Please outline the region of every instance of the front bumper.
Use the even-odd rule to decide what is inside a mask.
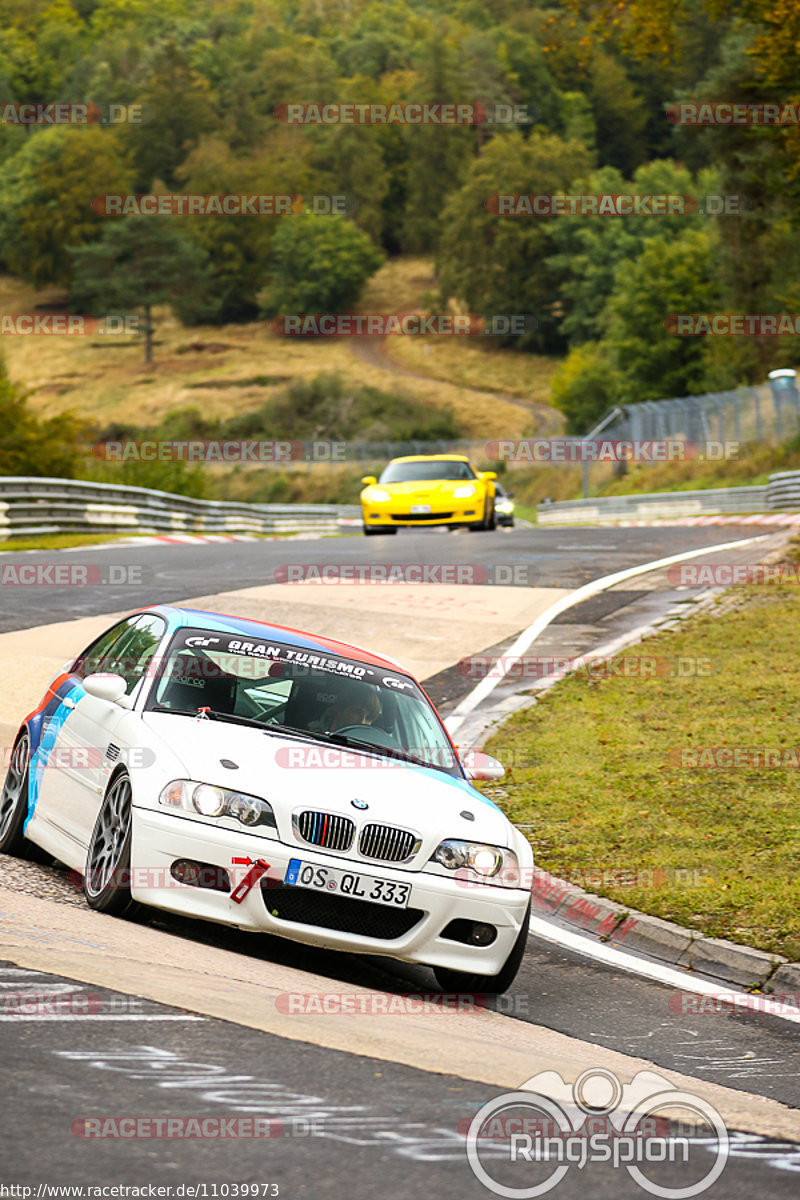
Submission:
[[[448,501],[446,506],[439,506],[429,514],[412,514],[409,507],[397,503],[384,506],[362,506],[363,525],[371,527],[405,527],[477,524],[484,519],[484,503],[481,497],[472,497],[465,501]]]
[[[406,961],[489,975],[498,973],[513,947],[529,901],[527,890],[461,884],[438,875],[330,855],[312,846],[298,846],[221,828],[136,806],[134,810],[131,868],[133,898],[153,907],[250,930],[263,932],[322,947],[367,954],[382,954]],[[342,929],[341,907],[334,913],[336,897],[297,887],[281,887],[291,858],[412,885],[407,910],[388,905],[368,904],[363,911],[349,910]],[[177,859],[188,859],[228,870],[234,888],[249,868],[232,865],[232,858],[265,859],[271,869],[239,905],[224,892],[181,884],[170,877],[170,868]],[[439,936],[456,918],[493,925],[498,933],[491,945],[481,948]],[[333,926],[313,923],[321,919],[333,922]],[[281,897],[278,904],[270,904],[270,897]]]

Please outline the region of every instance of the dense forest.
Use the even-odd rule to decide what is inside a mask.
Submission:
[[[248,322],[286,311],[349,311],[363,282],[387,257],[426,255],[436,264],[437,304],[473,313],[534,314],[508,347],[565,357],[553,391],[577,428],[614,402],[690,394],[752,381],[796,359],[797,337],[678,337],[664,325],[674,313],[788,313],[800,311],[800,129],[790,112],[800,99],[800,7],[795,0],[566,0],[543,5],[521,0],[34,0],[2,0],[0,18],[0,268],[38,286],[64,287],[77,311],[97,292],[99,275],[113,280],[148,257],[177,265],[152,282],[140,272],[133,285],[171,303],[186,324]],[[106,215],[96,197],[126,193],[267,194],[344,197],[345,213],[150,216]],[[286,105],[469,103],[514,119],[454,124],[290,123]],[[681,211],[624,215],[509,215],[493,210],[489,197],[507,194],[665,194],[696,198]],[[780,124],[685,124],[675,118],[681,101],[786,105]],[[32,123],[21,105],[88,105],[87,122],[52,123],[45,108]]]

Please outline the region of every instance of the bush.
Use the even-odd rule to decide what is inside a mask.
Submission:
[[[304,313],[335,313],[348,311],[356,304],[366,282],[385,262],[385,256],[357,226],[342,216],[319,216],[303,213],[283,219],[273,239],[271,251],[271,271],[266,308],[266,315]]]
[[[24,397],[9,380],[4,364],[0,359],[0,427],[3,431],[0,446],[0,476],[24,476],[74,478],[79,461],[79,440],[84,434],[84,424],[70,414],[63,414],[56,418],[37,420],[27,407]]]
[[[618,400],[620,385],[620,374],[609,361],[598,344],[588,343],[572,350],[553,378],[552,393],[554,404],[566,415],[568,434],[586,434]]]

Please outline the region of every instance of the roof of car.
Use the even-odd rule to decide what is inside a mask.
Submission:
[[[409,674],[397,661],[388,657],[376,655],[352,644],[248,618],[187,608],[164,605],[159,605],[150,610],[162,613],[167,619],[172,630],[188,626],[198,625],[224,632],[241,634],[248,638],[259,639],[271,638],[282,643],[308,650],[322,651],[359,661],[369,665],[383,667]]]
[[[439,454],[437,455],[414,455],[398,457],[390,460],[392,463],[419,462],[450,461],[469,462],[469,460],[465,455],[451,454]]]

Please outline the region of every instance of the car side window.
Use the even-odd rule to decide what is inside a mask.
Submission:
[[[71,673],[81,679],[99,670],[99,665],[117,642],[122,638],[133,623],[136,618],[129,618],[119,623],[104,633],[84,650],[71,666]]]
[[[166,629],[166,622],[162,617],[152,614],[145,614],[135,619],[120,639],[111,646],[102,660],[100,670],[120,675],[126,681],[126,694],[130,695],[136,685],[142,677]]]

